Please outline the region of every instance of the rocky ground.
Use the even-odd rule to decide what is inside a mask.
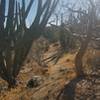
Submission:
[[[67,53],[69,54],[64,54],[55,66],[53,61],[49,63],[48,62],[48,67],[43,67],[38,65],[32,58],[29,60],[24,64],[23,65],[18,77],[17,78],[18,82],[18,86],[10,90],[7,89],[7,83],[5,82],[1,79],[0,82],[0,100],[56,100],[57,98],[57,97],[62,90],[62,89],[66,88],[64,86],[70,82],[70,80],[71,80],[76,77],[74,61],[75,55],[75,53]],[[54,53],[55,50],[56,49],[51,47],[48,52],[45,53],[45,57],[46,57],[52,53]],[[91,86],[92,85],[88,82],[87,83],[83,82],[84,80],[79,82],[76,87],[84,86],[84,84],[90,84],[89,86]],[[85,99],[80,98],[75,100],[100,100],[100,99]],[[60,100],[66,100],[68,99],[63,99],[63,97],[61,97]],[[92,88],[86,85],[85,85],[87,89],[88,88]],[[79,89],[80,88],[76,88],[77,92]],[[36,83],[33,84],[34,79]],[[83,85],[79,85],[82,83],[84,83]],[[29,81],[30,79],[30,83],[28,83]],[[100,88],[100,85],[98,85],[99,86]],[[83,91],[84,93],[84,88]],[[68,100],[70,100],[69,98]]]

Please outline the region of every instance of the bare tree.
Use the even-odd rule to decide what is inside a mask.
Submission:
[[[86,74],[84,73],[83,68],[83,60],[84,54],[85,54],[90,42],[93,41],[100,41],[100,37],[99,33],[100,34],[98,30],[100,29],[100,27],[97,27],[100,23],[99,24],[100,20],[98,16],[98,12],[97,14],[98,7],[94,4],[96,3],[92,1],[94,0],[88,0],[89,2],[88,8],[85,12],[82,8],[80,8],[77,10],[67,7],[71,13],[70,18],[71,19],[67,21],[69,21],[72,32],[75,33],[74,35],[78,40],[80,43],[80,45],[78,51],[76,55],[75,62],[77,77],[69,82],[60,93],[57,98],[57,100],[63,100],[68,99],[73,100],[75,99],[75,95],[77,94],[75,90],[76,90],[77,84],[78,83],[82,80],[87,80],[88,78]],[[90,82],[91,82],[93,86],[94,84],[95,84],[93,80],[95,80],[92,78],[98,79],[100,78],[97,78],[99,74],[97,70],[99,70],[98,67],[99,67],[95,61],[95,65],[91,65],[97,72],[94,71],[90,76],[91,78]],[[92,99],[97,98],[97,96],[93,97],[92,98],[87,95],[86,99],[87,98],[91,98]],[[90,84],[90,90],[94,89],[93,88],[93,87],[92,88]],[[85,83],[85,87],[87,85],[89,86],[88,82],[86,85]],[[83,81],[80,86],[82,86]],[[84,85],[82,89],[85,88]],[[98,61],[100,60],[97,57]],[[86,90],[85,92],[88,94]],[[81,97],[80,93],[79,96],[80,97]],[[93,74],[94,72],[95,72],[95,74]],[[95,95],[94,91],[93,92]],[[76,14],[77,12],[77,16]],[[91,95],[93,95],[92,93]],[[79,99],[78,97],[77,99]],[[97,44],[98,46],[98,43]]]
[[[100,28],[98,26],[97,28],[99,20],[97,10],[98,12],[98,9],[96,5],[93,1],[94,0],[89,0],[86,2],[89,2],[88,9],[84,9],[84,8],[82,5],[79,9],[78,6],[76,10],[75,7],[75,3],[73,7],[73,4],[72,7],[68,7],[68,5],[64,5],[65,9],[66,7],[68,12],[69,12],[69,16],[66,16],[68,20],[66,21],[67,27],[70,31],[71,33],[74,37],[75,38],[80,42],[80,46],[78,51],[76,55],[75,64],[77,73],[79,76],[84,75],[84,73],[82,69],[83,67],[83,62],[82,60],[85,53],[87,49],[88,45],[89,44],[91,40],[97,40],[97,36],[99,36],[99,31],[96,31]]]

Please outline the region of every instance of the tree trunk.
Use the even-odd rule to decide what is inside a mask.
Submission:
[[[90,39],[86,39],[88,40],[81,41],[81,46],[76,56],[75,60],[75,64],[76,68],[77,76],[84,76],[84,71],[82,70],[83,66],[83,60],[82,62],[83,58],[83,57],[87,49],[88,45]]]

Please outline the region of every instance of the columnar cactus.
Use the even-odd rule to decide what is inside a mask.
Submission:
[[[22,3],[17,0],[1,0],[0,5],[0,75],[3,79],[7,81],[10,87],[14,86],[16,83],[16,78],[20,70],[22,64],[26,58],[29,51],[33,42],[33,40],[38,38],[42,33],[48,21],[56,6],[58,2],[58,0],[45,0],[45,2],[42,1],[44,0],[30,0],[28,6],[26,6],[25,0],[19,0],[23,2]],[[32,5],[35,1],[38,3],[37,8],[37,12],[34,20],[31,26],[27,30],[26,22],[26,18],[28,17],[30,9],[31,10]],[[8,14],[6,16],[5,14],[8,10]],[[6,4],[8,4],[8,9],[6,6]],[[5,9],[6,7],[7,9]],[[34,12],[33,13],[34,15]]]

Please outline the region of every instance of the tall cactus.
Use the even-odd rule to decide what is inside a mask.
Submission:
[[[59,0],[45,0],[45,2],[42,0],[38,0],[37,12],[34,20],[32,25],[31,25],[29,29],[28,30],[25,21],[28,16],[31,9],[32,4],[36,1],[34,0],[30,0],[28,6],[26,6],[25,0],[20,0],[23,2],[18,2],[18,0],[1,0],[0,5],[0,75],[3,79],[7,81],[10,87],[15,86],[16,82],[16,78],[20,70],[21,66],[26,58],[34,40],[40,36],[43,32],[42,32],[46,25],[57,4]],[[5,9],[6,7],[6,3],[9,2],[7,10]],[[8,12],[7,16],[5,16],[5,12],[8,10]]]

